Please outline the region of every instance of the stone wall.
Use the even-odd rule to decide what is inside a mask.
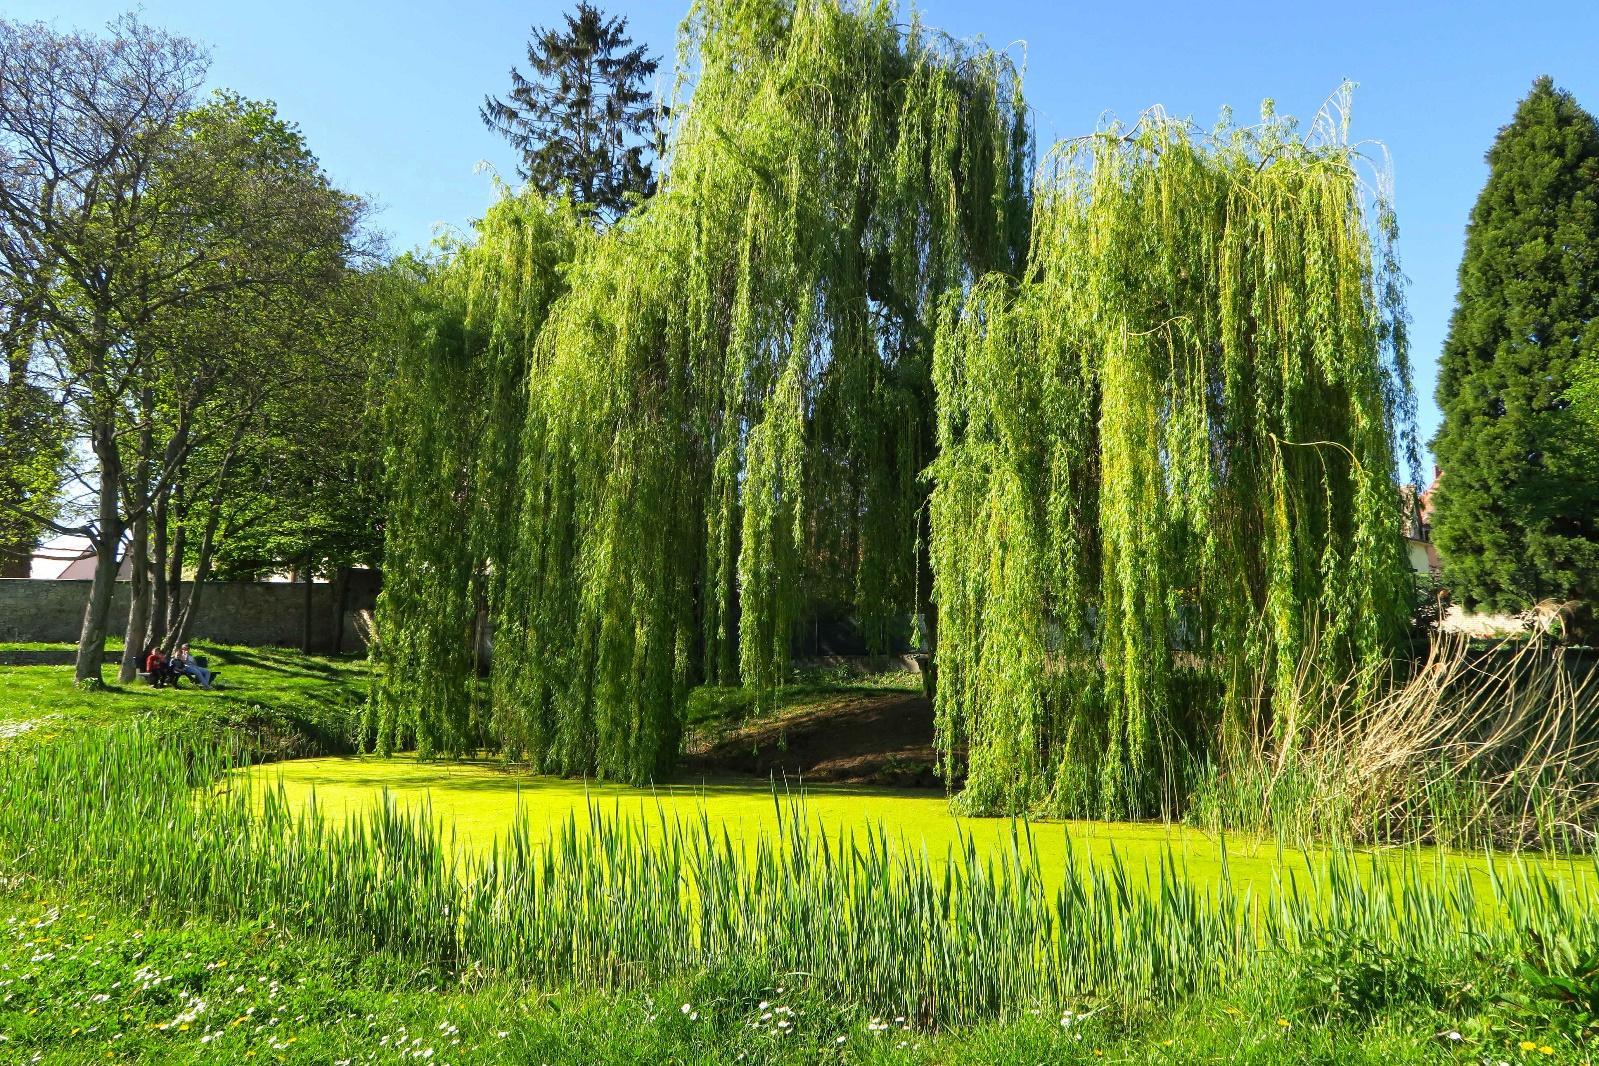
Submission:
[[[305,585],[279,582],[208,582],[202,591],[197,616],[189,630],[189,639],[196,643],[299,646],[302,640],[305,610]],[[0,642],[77,642],[91,582],[0,578]],[[335,646],[335,626],[343,626],[343,650],[360,651],[363,645],[353,619],[358,611],[371,608],[375,591],[370,581],[351,581],[343,617],[339,617],[339,585],[332,583],[313,583],[311,597],[312,647],[328,651]],[[121,633],[126,624],[130,586],[119,581],[112,601],[110,633]]]

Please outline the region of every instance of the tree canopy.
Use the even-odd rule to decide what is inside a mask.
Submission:
[[[939,614],[937,717],[943,749],[967,748],[970,768],[962,802],[973,811],[1028,811],[1119,817],[1176,811],[1189,772],[1264,734],[1290,738],[1310,712],[1288,698],[1301,671],[1339,681],[1382,661],[1407,621],[1409,573],[1401,554],[1395,453],[1407,449],[1412,401],[1390,214],[1362,183],[1361,158],[1335,120],[1348,109],[1344,98],[1305,139],[1269,112],[1257,128],[1220,127],[1206,136],[1159,113],[1056,148],[1035,188],[1031,254],[1025,275],[993,275],[942,321],[936,363],[939,454],[932,467],[933,556]]]
[[[722,0],[698,4],[684,31],[696,78],[692,101],[678,113],[663,189],[639,212],[598,239],[572,238],[561,208],[509,200],[487,218],[477,241],[422,285],[418,362],[432,379],[411,393],[477,413],[464,421],[424,412],[400,448],[445,442],[400,465],[386,552],[389,578],[379,629],[395,671],[383,684],[379,746],[412,725],[424,750],[459,750],[487,730],[497,743],[550,769],[644,781],[676,756],[678,712],[689,684],[742,678],[768,691],[787,670],[789,631],[809,573],[839,572],[863,615],[885,621],[917,604],[917,533],[930,428],[931,340],[939,300],[990,269],[1017,269],[1025,230],[1029,142],[1015,73],[1003,57],[896,24],[890,7]],[[462,677],[473,661],[468,624],[477,595],[493,615],[493,714],[472,719]],[[418,633],[434,653],[419,659]],[[462,423],[463,447],[447,444]]]
[[[223,92],[202,103],[195,97],[207,63],[199,47],[128,16],[111,23],[104,35],[58,31],[42,24],[0,23],[0,286],[26,297],[27,338],[50,372],[42,382],[74,447],[69,455],[92,457],[93,471],[74,471],[88,498],[88,517],[70,526],[50,512],[28,511],[24,516],[90,539],[98,559],[79,644],[78,679],[99,679],[112,590],[126,535],[131,532],[135,593],[122,672],[128,678],[149,625],[148,539],[178,481],[179,472],[195,444],[223,428],[210,414],[237,410],[237,397],[267,389],[283,342],[342,271],[358,212],[357,202],[332,188],[296,128],[280,119],[272,106]]]
[[[387,584],[379,609],[381,667],[369,738],[385,752],[414,739],[424,755],[494,747],[546,770],[645,782],[670,767],[690,685],[745,683],[762,699],[789,675],[794,624],[825,594],[858,619],[877,644],[918,615],[940,666],[937,705],[943,747],[970,751],[969,807],[1137,814],[1171,808],[1186,771],[1264,734],[1290,739],[1315,710],[1294,703],[1305,673],[1370,685],[1406,620],[1410,591],[1400,534],[1396,455],[1414,460],[1413,413],[1392,213],[1334,105],[1303,138],[1286,119],[1204,135],[1158,114],[1058,148],[1033,188],[1032,140],[1017,73],[1004,56],[898,22],[888,4],[704,0],[683,28],[692,98],[676,108],[660,193],[617,226],[596,234],[569,201],[507,194],[467,240],[397,273],[390,345]]]
[[[1433,447],[1443,473],[1434,497],[1434,532],[1454,598],[1468,606],[1515,611],[1544,598],[1566,599],[1599,596],[1599,439],[1567,393],[1579,382],[1581,361],[1599,349],[1599,123],[1547,77],[1538,79],[1488,153],[1489,177],[1472,211],[1459,277],[1459,294],[1440,364],[1437,398],[1444,417]]]

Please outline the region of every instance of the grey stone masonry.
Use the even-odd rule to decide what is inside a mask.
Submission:
[[[279,582],[208,582],[201,595],[197,616],[187,633],[190,640],[200,643],[211,641],[228,644],[299,646],[303,636],[305,596],[304,584]],[[75,642],[78,638],[91,582],[0,578],[0,642]],[[312,647],[325,650],[334,647],[336,626],[344,626],[344,650],[357,652],[363,647],[352,615],[372,606],[373,594],[366,588],[352,589],[346,596],[344,617],[339,617],[339,586],[335,583],[313,583],[311,597]],[[127,623],[129,585],[119,581],[112,602],[110,632],[118,635]]]

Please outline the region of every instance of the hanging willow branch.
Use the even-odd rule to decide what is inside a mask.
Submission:
[[[592,238],[588,227],[571,206],[530,197],[504,197],[478,225],[476,243],[448,245],[438,262],[403,261],[392,274],[388,304],[393,311],[390,350],[377,360],[390,435],[385,458],[388,505],[385,529],[385,583],[377,614],[377,678],[366,725],[369,743],[384,754],[414,741],[424,755],[461,752],[488,739],[476,681],[482,610],[503,591],[504,559],[516,551],[521,490],[517,477],[531,353],[550,306],[565,289],[564,268]]]
[[[663,188],[629,219],[590,241],[572,236],[562,210],[525,200],[500,205],[476,237],[422,281],[395,388],[414,392],[397,402],[396,487],[381,630],[387,662],[374,729],[384,749],[413,729],[423,751],[461,751],[486,739],[551,771],[644,781],[660,774],[677,753],[679,713],[689,684],[743,682],[768,695],[787,673],[793,622],[820,601],[857,615],[880,646],[918,606],[918,528],[932,443],[931,343],[941,298],[992,270],[1019,271],[1026,234],[1031,146],[1014,71],[1003,57],[895,25],[893,5],[822,0],[702,0],[685,23],[683,53],[694,82],[691,100],[677,107]],[[488,605],[495,639],[491,706],[485,717],[472,701],[471,619],[479,598]],[[515,231],[501,217],[559,219],[537,240]]]
[[[1375,670],[1402,631],[1410,598],[1394,479],[1396,446],[1412,447],[1410,386],[1390,210],[1361,184],[1358,153],[1331,122],[1305,141],[1272,116],[1253,130],[1222,127],[1207,137],[1154,113],[1135,126],[1061,146],[1037,187],[1027,278],[990,277],[941,321],[935,365],[939,409],[932,538],[940,621],[938,719],[943,748],[968,747],[967,809],[1134,816],[1176,809],[1190,768],[1264,734],[1291,737],[1315,709],[1290,703],[1296,669],[1335,679]]]

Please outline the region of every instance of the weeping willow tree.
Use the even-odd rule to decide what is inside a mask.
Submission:
[[[938,406],[932,544],[940,624],[937,718],[944,750],[967,746],[970,774],[961,800],[970,809],[1134,816],[1175,808],[1189,767],[1266,740],[1285,747],[1313,723],[1316,707],[1293,705],[1306,677],[1371,684],[1405,623],[1411,591],[1400,538],[1395,452],[1414,448],[1404,318],[1387,201],[1362,182],[1362,161],[1333,107],[1305,139],[1268,113],[1262,126],[1202,134],[1158,114],[1057,148],[1036,183],[1030,258],[1024,276],[991,275],[941,320],[935,365]]]
[[[625,220],[591,241],[574,237],[568,216],[545,205],[511,201],[489,216],[474,243],[419,283],[396,362],[398,479],[380,631],[391,669],[381,678],[375,727],[380,748],[413,730],[423,751],[465,751],[484,737],[547,770],[643,781],[660,773],[677,753],[678,714],[690,684],[744,682],[768,694],[788,669],[792,626],[819,589],[854,611],[877,642],[928,597],[923,470],[933,454],[931,350],[941,303],[989,271],[1019,271],[1027,234],[1031,150],[1017,76],[1005,57],[897,23],[894,5],[812,0],[701,0],[685,22],[680,67],[693,80],[688,103],[678,106],[661,191]],[[488,706],[473,700],[471,618],[480,602],[493,620],[494,661]]]
[[[414,741],[421,753],[458,752],[490,739],[486,712],[476,683],[486,606],[504,585],[504,559],[514,551],[521,493],[517,482],[531,352],[551,305],[565,290],[565,269],[593,239],[589,226],[570,205],[529,196],[504,196],[477,225],[475,242],[451,241],[436,260],[406,259],[391,270],[385,307],[391,317],[388,349],[376,361],[384,424],[391,427],[386,453],[385,585],[377,610],[376,683],[366,722],[367,742],[384,753]]]

